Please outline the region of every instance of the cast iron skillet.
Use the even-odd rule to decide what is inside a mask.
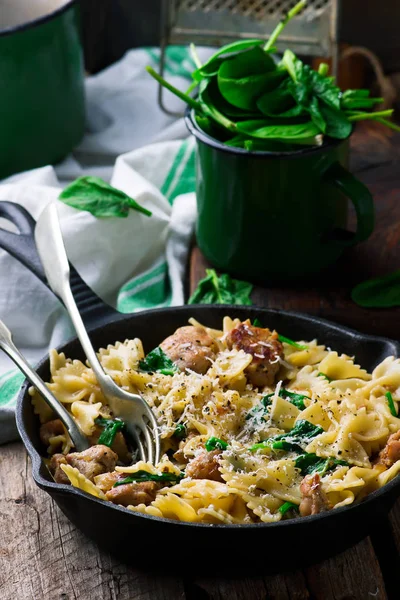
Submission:
[[[36,484],[53,498],[67,517],[83,532],[101,546],[127,561],[151,564],[152,568],[166,566],[179,568],[179,573],[196,570],[206,574],[227,570],[239,576],[244,572],[255,571],[272,572],[311,563],[343,550],[367,535],[380,518],[384,518],[400,492],[400,477],[396,478],[360,503],[318,515],[272,524],[226,525],[189,524],[136,514],[124,508],[101,501],[69,486],[57,484],[53,481],[43,461],[45,450],[40,441],[38,419],[33,413],[26,381],[20,393],[16,414],[18,430],[32,460],[32,473]],[[135,337],[142,338],[146,352],[150,350],[178,327],[186,324],[190,316],[211,327],[220,327],[222,319],[225,315],[242,319],[257,317],[267,326],[295,339],[317,339],[340,352],[356,355],[358,363],[369,370],[389,355],[400,356],[400,344],[389,339],[365,335],[318,318],[290,312],[249,307],[200,305],[154,310],[131,315],[122,315],[102,303],[74,272],[73,284],[95,348],[103,347],[118,340]],[[32,238],[34,222],[24,209],[10,203],[0,202],[0,213],[18,226],[22,235],[18,236],[0,230],[0,245],[20,260],[43,281],[45,280]],[[70,357],[84,359],[79,342],[73,339],[58,349]],[[44,381],[49,379],[49,360],[46,356],[36,368]]]

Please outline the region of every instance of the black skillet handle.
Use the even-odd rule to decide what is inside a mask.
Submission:
[[[0,201],[0,216],[12,222],[18,229],[20,233],[18,234],[7,231],[0,227],[0,247],[16,258],[42,281],[49,288],[47,281],[36,247],[34,239],[35,221],[25,208],[12,202]],[[70,265],[71,274],[70,279],[72,291],[86,327],[92,329],[122,318],[122,314],[103,302],[86,284],[72,265]]]

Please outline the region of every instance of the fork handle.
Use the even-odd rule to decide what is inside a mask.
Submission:
[[[6,201],[0,201],[0,216],[13,223],[19,230],[18,234],[6,230],[0,227],[0,247],[16,258],[47,286],[51,289],[48,283],[35,243],[34,235],[36,226],[36,222],[27,210],[18,204]],[[71,288],[87,328],[91,329],[119,319],[125,316],[110,306],[104,303],[83,280],[73,266],[71,266]]]
[[[66,428],[77,451],[82,451],[88,448],[90,444],[69,413],[61,403],[54,396],[40,377],[32,368],[17,348],[13,342],[11,333],[0,319],[0,348],[8,355],[37,390],[49,406],[58,416]]]
[[[85,354],[100,386],[104,390],[112,389],[116,385],[110,376],[105,373],[94,350],[79,310],[71,289],[70,280],[70,268],[64,244],[56,207],[55,203],[49,203],[41,214],[35,229],[35,242],[49,286],[65,305]]]

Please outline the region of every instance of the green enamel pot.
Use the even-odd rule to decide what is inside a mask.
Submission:
[[[58,162],[67,155],[83,136],[85,119],[83,56],[80,35],[80,8],[77,0],[0,0],[0,80],[2,84],[0,99],[0,178],[25,170]]]
[[[249,151],[224,145],[201,130],[195,120],[193,111],[188,110],[185,117],[187,128],[197,139],[196,184],[198,215],[196,234],[198,245],[204,255],[216,268],[240,278],[263,282],[274,280],[284,281],[312,276],[336,262],[345,250],[370,237],[374,226],[374,202],[369,190],[347,170],[349,147],[349,140],[329,140],[322,145],[303,148],[292,152]],[[347,231],[348,201],[353,204],[357,217],[356,232]]]

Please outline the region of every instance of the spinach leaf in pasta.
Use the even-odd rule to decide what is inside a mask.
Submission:
[[[290,511],[294,511],[298,513],[299,509],[298,505],[288,501],[281,505],[278,510],[282,515],[283,516]]]
[[[294,347],[297,349],[302,350],[307,350],[309,346],[299,344],[296,342],[280,334],[278,334],[278,338],[280,342],[285,343]],[[256,327],[262,328],[263,327],[260,320],[256,317],[253,322],[253,326]]]
[[[308,348],[308,346],[299,344],[291,339],[279,334],[278,337],[279,341],[280,341],[283,343],[285,343],[294,347],[299,350],[307,350]]]
[[[392,416],[396,417],[398,416],[397,413],[394,403],[392,395],[390,391],[389,391],[385,393],[385,397],[387,398],[389,409],[392,415]]]
[[[207,451],[212,451],[218,449],[223,451],[227,449],[228,447],[228,443],[216,437],[211,437],[206,441],[205,446],[205,447]]]
[[[304,401],[305,399],[309,400],[310,398],[307,396],[297,393],[292,392],[283,388],[281,388],[279,392],[279,396],[287,400],[295,406],[300,410],[304,410],[306,407]]]
[[[132,198],[120,190],[113,187],[100,178],[93,176],[85,176],[77,179],[64,189],[59,196],[59,199],[66,204],[80,210],[87,211],[98,218],[115,217],[127,218],[131,208],[146,215],[151,216],[151,212],[140,205]]]
[[[264,421],[264,414],[266,416],[268,407],[272,404],[271,398],[276,394],[272,393],[267,395],[262,398],[259,405],[255,407],[250,411],[246,417],[246,420],[254,419],[259,420],[260,416]],[[300,410],[304,410],[306,407],[304,401],[305,399],[309,400],[309,397],[304,395],[289,391],[282,387],[279,392],[280,397],[287,400],[295,406]]]
[[[261,399],[260,404],[254,407],[246,416],[246,420],[250,420],[250,419],[258,421],[260,418],[264,420],[264,415],[266,415],[268,411],[267,412],[268,407],[272,404],[271,398],[275,395],[272,393],[265,396]]]
[[[136,473],[130,474],[124,479],[116,482],[113,487],[117,487],[125,484],[137,482],[151,481],[163,483],[177,483],[184,477],[184,473],[177,474],[168,472],[159,474],[150,473],[144,470],[138,470]]]
[[[244,305],[251,305],[252,303],[250,296],[253,287],[250,283],[233,279],[228,274],[221,274],[219,277],[214,269],[206,269],[207,276],[199,282],[198,286],[188,301],[189,304],[221,304]]]
[[[185,425],[181,423],[177,425],[174,432],[174,437],[178,439],[184,439],[187,435],[187,429]]]
[[[319,377],[323,377],[325,379],[329,382],[333,381],[332,380],[328,375],[322,372],[319,372],[318,375]]]
[[[144,360],[139,361],[139,367],[142,371],[151,372],[159,372],[165,375],[173,375],[179,371],[179,369],[173,362],[164,352],[160,347],[157,347],[148,354]]]
[[[305,446],[314,438],[324,432],[323,428],[305,420],[299,420],[289,432],[275,436],[254,445],[250,449],[250,451],[255,451],[264,449],[293,451],[297,452],[301,452],[304,446]]]
[[[308,475],[316,473],[323,474],[328,471],[340,465],[345,466],[350,466],[346,461],[337,459],[333,457],[323,458],[319,457],[313,453],[305,453],[298,456],[295,461],[295,467],[299,469],[303,475]]]
[[[125,423],[121,420],[117,419],[113,420],[109,419],[105,419],[99,416],[95,421],[96,424],[104,428],[99,438],[97,443],[105,445],[111,447],[114,441],[116,435],[118,431],[120,431],[125,427]]]

